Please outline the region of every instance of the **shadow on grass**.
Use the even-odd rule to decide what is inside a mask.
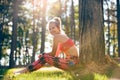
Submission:
[[[91,73],[81,76],[79,80],[108,80],[109,78],[106,74],[102,74],[94,73]]]
[[[87,74],[83,76],[79,79],[82,80],[94,80],[94,74]]]

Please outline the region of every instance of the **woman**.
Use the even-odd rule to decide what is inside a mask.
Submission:
[[[42,67],[45,63],[47,63],[51,65],[64,70],[68,70],[71,66],[73,66],[78,63],[78,52],[76,46],[75,46],[73,41],[64,33],[63,32],[61,28],[61,19],[58,17],[57,17],[53,18],[53,19],[49,21],[47,25],[50,32],[53,36],[53,44],[52,51],[48,53],[44,53],[41,55],[39,55],[39,59],[31,64],[31,65],[28,66],[22,70],[15,73],[20,73],[31,72],[37,70]],[[59,55],[61,52],[65,54],[66,57],[64,58],[60,58]]]

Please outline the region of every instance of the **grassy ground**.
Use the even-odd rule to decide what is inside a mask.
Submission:
[[[4,75],[4,77],[0,79],[1,80],[74,80],[70,74],[66,72],[61,70],[54,67],[44,67],[39,70],[31,73],[30,73],[15,75],[12,74],[12,73],[17,70],[21,69],[22,68],[17,68],[6,70],[3,71]],[[91,74],[86,74],[86,75],[79,77],[81,78],[77,80],[109,80],[109,78],[112,74],[112,70],[107,70],[109,71],[105,74],[91,73],[93,74],[89,73]]]
[[[21,74],[17,75],[13,75],[12,73],[17,70],[21,69],[22,68],[17,68],[8,70],[5,74],[3,78],[4,79],[0,79],[1,80],[73,80],[71,76],[66,72],[61,70],[54,67],[44,67],[40,69],[40,70],[32,72],[32,73]]]

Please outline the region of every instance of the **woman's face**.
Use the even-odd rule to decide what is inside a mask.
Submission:
[[[49,30],[52,35],[57,34],[61,33],[60,32],[59,28],[54,24],[56,23],[50,23],[49,26]]]

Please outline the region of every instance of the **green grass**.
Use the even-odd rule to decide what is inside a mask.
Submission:
[[[87,74],[81,77],[80,80],[108,80],[108,77],[105,75],[103,75],[95,73],[93,74]]]
[[[52,67],[43,67],[45,68],[41,68],[40,70],[29,73],[17,75],[15,76],[12,74],[14,70],[15,71],[20,69],[22,68],[17,68],[6,70],[3,71],[4,77],[5,78],[1,79],[0,80],[73,80],[72,76],[66,72],[56,68]],[[77,80],[109,80],[109,78],[112,74],[112,71],[110,70],[108,70],[108,72],[104,74],[93,73],[89,73],[80,77],[81,78]]]
[[[12,79],[14,80],[72,80],[68,77],[70,76],[64,73],[65,72],[61,72],[55,71],[57,72],[35,72],[26,74],[22,74],[17,76]]]
[[[53,67],[45,67],[41,69],[40,70],[29,73],[16,75],[16,76],[12,74],[13,72],[14,71],[18,69],[12,69],[8,70],[6,74],[4,75],[4,79],[1,80],[73,80],[71,76],[66,72]]]

